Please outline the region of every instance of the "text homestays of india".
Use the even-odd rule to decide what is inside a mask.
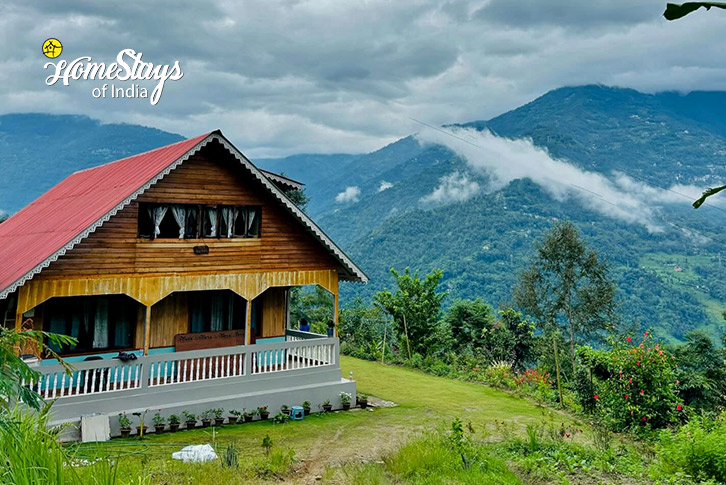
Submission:
[[[71,80],[107,80],[128,81],[157,80],[158,82],[152,92],[150,100],[152,105],[157,104],[161,96],[166,80],[176,81],[184,77],[178,60],[172,66],[151,63],[142,61],[143,54],[132,49],[124,49],[117,54],[116,61],[108,64],[101,62],[92,62],[91,56],[84,56],[71,61],[61,60],[57,62],[48,62],[44,65],[45,69],[53,67],[56,71],[45,79],[46,84],[52,86],[62,79],[63,85],[68,86]]]

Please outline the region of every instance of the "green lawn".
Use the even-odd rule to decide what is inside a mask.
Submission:
[[[275,425],[271,421],[223,427],[218,430],[195,430],[157,436],[151,435],[142,442],[132,438],[96,445],[78,446],[78,457],[111,456],[119,461],[119,477],[123,483],[245,483],[268,480],[305,483],[325,475],[338,466],[377,461],[395,451],[424,431],[450,425],[452,419],[457,416],[465,423],[470,423],[484,437],[488,430],[521,433],[528,423],[558,423],[571,421],[567,416],[536,405],[526,400],[481,385],[432,376],[417,371],[349,358],[342,357],[341,367],[345,377],[352,371],[360,392],[395,402],[397,407],[333,413],[309,416],[304,421]],[[239,451],[241,470],[231,470],[218,463],[187,465],[171,460],[170,455],[187,444],[214,443],[220,455],[231,442]],[[266,459],[260,441],[267,434],[274,440],[275,460]],[[89,483],[99,476],[98,472],[79,468],[80,473],[89,473]],[[294,452],[294,462],[290,467],[287,459],[290,449]],[[147,476],[146,481],[137,479],[139,475]]]

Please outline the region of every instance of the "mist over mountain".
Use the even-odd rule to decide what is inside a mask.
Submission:
[[[391,282],[388,269],[408,267],[425,273],[438,266],[444,270],[443,286],[451,292],[448,300],[479,297],[495,306],[509,301],[518,272],[529,264],[535,240],[558,220],[573,220],[588,242],[608,260],[619,286],[621,324],[652,328],[667,337],[680,338],[689,330],[700,326],[715,335],[721,326],[726,292],[722,263],[723,230],[726,206],[718,197],[696,212],[690,205],[703,188],[726,181],[726,92],[709,92],[644,94],[633,90],[598,86],[582,86],[556,89],[523,106],[495,118],[435,128],[422,126],[420,131],[369,154],[295,155],[286,158],[254,160],[258,165],[304,182],[311,200],[307,211],[371,277],[370,285],[343,285],[343,304],[355,296],[368,297]],[[104,125],[83,116],[29,115],[0,115],[0,209],[14,212],[71,172],[179,140],[178,135],[133,125]]]

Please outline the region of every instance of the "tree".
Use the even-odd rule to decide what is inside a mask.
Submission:
[[[578,230],[571,222],[557,223],[550,232],[545,234],[542,242],[536,245],[536,256],[533,265],[521,274],[514,292],[515,303],[539,322],[545,333],[550,334],[563,326],[569,337],[568,341],[573,375],[576,371],[576,361],[575,348],[582,340],[591,338],[613,318],[615,305],[615,284],[609,277],[607,264],[599,259],[596,251],[589,249],[581,239]]]
[[[402,275],[394,269],[390,270],[398,286],[394,294],[387,290],[379,292],[374,295],[374,303],[385,311],[392,317],[394,329],[398,335],[402,338],[410,356],[412,352],[425,354],[429,343],[435,338],[437,324],[441,313],[441,304],[447,293],[437,293],[438,284],[443,275],[442,269],[434,269],[424,279],[420,279],[417,272],[411,275],[408,266]]]
[[[726,3],[722,2],[687,2],[682,4],[678,4],[668,3],[665,11],[662,15],[668,20],[675,20],[683,17],[701,8],[709,10],[713,7],[722,9],[726,9]]]
[[[300,210],[305,211],[308,203],[310,202],[311,198],[306,195],[304,189],[293,189],[285,192],[285,194]]]
[[[39,410],[43,404],[40,395],[34,390],[21,384],[39,381],[40,374],[31,368],[27,364],[20,356],[24,349],[34,349],[38,352],[47,355],[58,360],[61,364],[65,365],[64,361],[49,347],[43,342],[46,338],[54,347],[59,348],[66,345],[72,345],[76,343],[75,339],[61,335],[37,331],[9,329],[0,329],[0,409],[7,411],[17,399],[36,410]]]
[[[460,350],[470,347],[474,349],[482,349],[490,342],[489,335],[494,331],[495,319],[492,308],[479,298],[475,300],[456,300],[451,306],[443,319],[453,343],[453,348]]]
[[[511,308],[506,308],[499,311],[500,318],[504,329],[508,332],[510,341],[509,344],[514,369],[523,369],[535,359],[534,346],[534,333],[535,327],[531,322],[523,317],[522,313]]]

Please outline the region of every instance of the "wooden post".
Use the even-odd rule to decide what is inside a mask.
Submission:
[[[148,355],[149,346],[150,342],[150,329],[151,311],[152,305],[146,305],[145,318],[144,334],[143,349],[143,354]]]
[[[244,345],[250,345],[251,339],[251,314],[252,300],[248,300],[246,306],[245,329],[245,338]]]

